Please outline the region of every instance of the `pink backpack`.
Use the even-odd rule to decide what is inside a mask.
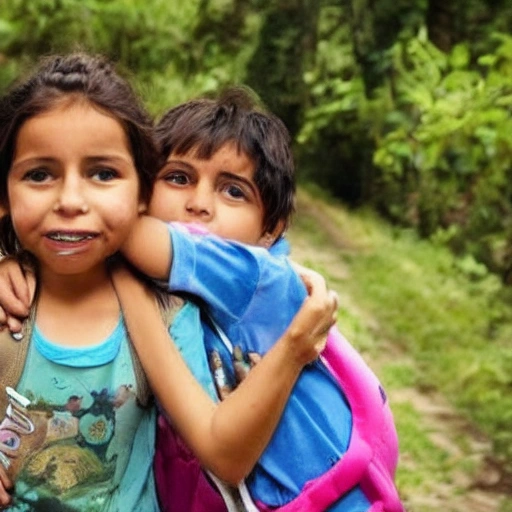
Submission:
[[[175,431],[164,416],[160,414],[157,425],[157,442],[154,460],[154,470],[157,489],[162,512],[227,512],[228,509],[217,487],[202,469],[198,461],[192,452]]]
[[[404,512],[403,508],[394,483],[394,478],[398,457],[398,440],[391,411],[385,394],[378,380],[357,352],[334,327],[330,332],[326,346],[321,357],[326,366],[338,382],[351,408],[353,425],[350,443],[347,451],[331,469],[314,480],[307,482],[299,495],[289,503],[277,509],[268,507],[265,503],[253,501],[244,482],[238,487],[239,495],[233,499],[233,493],[219,482],[202,471],[198,462],[163,417],[159,421],[157,452],[155,459],[155,476],[163,512],[220,512],[242,510],[254,511],[305,512],[323,512],[358,484],[371,505],[370,512]]]

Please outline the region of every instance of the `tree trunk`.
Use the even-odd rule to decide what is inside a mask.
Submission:
[[[426,20],[428,31],[430,41],[442,51],[446,53],[450,52],[456,41],[455,32],[456,2],[441,0],[429,0]]]

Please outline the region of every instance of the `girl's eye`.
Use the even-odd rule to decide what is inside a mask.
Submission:
[[[34,169],[29,171],[24,175],[24,179],[28,181],[36,182],[37,183],[41,183],[47,181],[50,177],[50,175],[48,171],[44,169]]]
[[[190,183],[190,180],[187,174],[183,172],[179,172],[175,171],[176,172],[171,172],[167,174],[164,176],[164,180],[170,183],[182,186]]]
[[[114,179],[118,176],[118,172],[112,169],[106,168],[100,168],[102,169],[97,169],[93,171],[92,176],[95,179],[99,181],[110,181]]]

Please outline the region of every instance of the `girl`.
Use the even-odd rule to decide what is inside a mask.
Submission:
[[[30,340],[17,390],[8,390],[9,405],[0,427],[0,460],[9,474],[0,466],[0,478],[6,488],[16,479],[12,510],[46,509],[87,511],[132,510],[158,510],[151,465],[154,448],[155,408],[140,406],[136,362],[132,357],[126,331],[107,262],[125,240],[139,214],[145,210],[150,188],[150,172],[158,163],[151,137],[151,123],[129,86],[105,60],[80,54],[46,59],[34,75],[0,100],[0,205],[5,213],[0,225],[0,251],[5,255],[22,256],[36,268],[38,280],[36,296],[25,336]],[[175,425],[206,466],[222,478],[234,484],[248,472],[270,438],[289,393],[303,365],[316,358],[325,340],[324,326],[332,324],[333,302],[313,294],[296,320],[301,329],[292,326],[239,390],[217,407],[195,381],[172,344],[160,364],[173,378],[164,404]],[[171,333],[191,344],[203,342],[198,309],[191,302],[181,302],[175,306]],[[4,493],[0,497],[5,506],[10,498]]]

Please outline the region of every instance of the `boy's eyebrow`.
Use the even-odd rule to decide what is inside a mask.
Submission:
[[[254,182],[247,178],[233,173],[229,171],[221,171],[221,176],[224,178],[228,178],[233,180],[242,182],[246,184],[256,191],[257,189],[256,185]]]
[[[171,158],[173,159],[168,159],[164,164],[162,168],[162,170],[164,170],[173,165],[177,164],[191,170],[196,170],[195,166],[194,166],[187,162],[176,158]]]
[[[251,180],[245,177],[235,174],[230,171],[225,170],[221,170],[220,175],[223,178],[227,178],[231,180],[238,181],[243,183],[250,187],[254,193],[258,194],[259,191],[255,183]],[[181,160],[177,158],[173,158],[166,161],[160,172],[164,172],[170,168],[171,166],[176,164],[181,166],[189,170],[199,173],[197,167],[185,161]]]

